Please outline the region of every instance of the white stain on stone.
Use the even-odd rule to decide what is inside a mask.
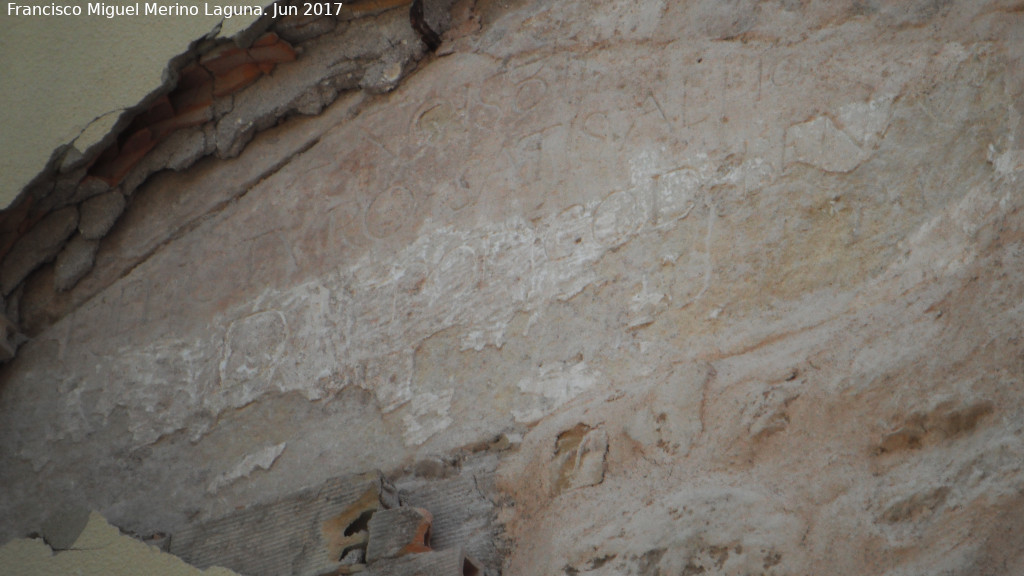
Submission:
[[[596,385],[601,374],[591,371],[584,360],[571,365],[557,364],[551,367],[545,366],[538,369],[535,375],[521,379],[516,386],[526,395],[525,407],[510,411],[516,421],[522,423],[534,422],[553,412],[565,404]]]
[[[517,216],[467,229],[424,223],[422,236],[386,259],[372,253],[352,265],[282,291],[268,290],[252,301],[211,320],[207,338],[158,340],[139,348],[127,347],[112,359],[109,370],[98,365],[96,374],[107,371],[135,384],[128,391],[104,389],[102,380],[83,377],[83,395],[91,405],[85,410],[70,406],[65,412],[70,421],[53,434],[88,433],[97,417],[107,417],[116,406],[127,406],[132,440],[140,446],[181,429],[189,429],[190,439],[201,437],[218,414],[253,402],[266,395],[298,392],[313,401],[328,397],[351,383],[372,392],[383,414],[411,408],[405,441],[418,444],[449,425],[442,397],[426,397],[426,407],[418,407],[422,394],[413,384],[415,349],[427,338],[454,327],[460,349],[501,348],[511,319],[523,312],[538,323],[550,302],[567,300],[604,279],[595,265],[605,254],[643,234],[659,233],[683,222],[710,230],[709,223],[694,221],[693,212],[705,203],[701,191],[716,171],[704,156],[680,162],[653,151],[639,152],[631,163],[631,185],[626,189],[530,222]],[[556,370],[548,369],[519,383],[525,397],[512,401],[516,419],[528,422],[549,413],[594,384],[596,378],[583,364]],[[638,302],[641,312],[659,299],[681,306],[705,291],[711,267],[705,246],[690,249],[695,272],[691,285],[676,286],[670,296],[664,286],[652,284]]]
[[[987,159],[994,167],[997,173],[1004,175],[1012,175],[1020,171],[1024,170],[1024,150],[1009,150],[999,153],[993,145],[990,144]]]
[[[288,336],[288,326],[284,313],[275,310],[250,315],[232,322],[228,328],[224,341],[224,349],[220,367],[221,386],[229,390],[231,395],[240,396],[242,402],[246,403],[266,392],[270,388],[279,361],[284,352]]]
[[[218,476],[208,485],[207,491],[212,494],[240,479],[250,476],[250,474],[258,469],[269,470],[286,448],[287,442],[272,446],[268,446],[256,452],[246,455],[233,469]]]
[[[407,412],[402,418],[405,429],[403,433],[404,441],[407,446],[414,446],[422,444],[434,435],[450,426],[453,421],[449,414],[454,391],[449,389],[438,394],[430,393],[424,393],[417,396],[411,401]]]
[[[895,95],[884,95],[865,102],[856,102],[844,105],[839,110],[838,119],[847,134],[863,146],[871,147],[877,144],[890,122],[892,106],[895,100]]]
[[[653,321],[656,308],[666,299],[665,294],[657,290],[651,289],[647,277],[643,277],[641,284],[641,289],[631,298],[628,306],[630,318],[628,324],[629,327],[636,327],[648,324]]]

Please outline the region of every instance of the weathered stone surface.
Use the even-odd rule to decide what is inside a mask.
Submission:
[[[98,240],[88,240],[82,235],[78,235],[68,242],[57,257],[54,268],[54,275],[55,289],[62,292],[70,289],[86,274],[92,269],[99,244]]]
[[[126,201],[122,193],[117,189],[91,198],[82,203],[80,208],[81,216],[78,226],[82,237],[91,240],[97,240],[103,238],[121,215],[126,205]]]
[[[5,297],[30,273],[40,265],[54,258],[60,250],[66,240],[75,230],[78,224],[78,210],[72,206],[50,213],[39,222],[27,233],[18,240],[0,265],[0,289]]]
[[[1024,280],[1024,197],[1021,193],[1021,46],[1009,41],[1024,15],[998,2],[830,3],[566,2],[477,3],[478,34],[460,38],[389,94],[354,102],[329,125],[284,124],[273,135],[289,152],[267,160],[249,148],[235,162],[201,162],[183,174],[160,174],[141,187],[123,223],[104,241],[94,273],[73,290],[79,304],[23,348],[0,387],[0,535],[46,516],[33,495],[66,496],[73,486],[118,523],[176,526],[356,470],[400,468],[517,430],[523,442],[501,457],[499,487],[516,503],[491,506],[515,543],[502,568],[506,574],[1018,573],[1024,561],[1016,540],[1024,514],[1020,319]],[[287,442],[287,450],[266,470],[242,466],[247,456]],[[212,480],[243,467],[253,472],[208,492]]]

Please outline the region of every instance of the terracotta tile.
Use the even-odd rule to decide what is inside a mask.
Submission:
[[[174,115],[174,110],[168,97],[166,95],[159,98],[144,112],[135,117],[132,122],[126,130],[126,132],[133,133],[143,128],[170,118]]]
[[[294,61],[296,58],[296,52],[289,44],[283,41],[278,41],[277,43],[270,45],[250,48],[249,52],[250,56],[257,62],[262,63],[266,62],[273,63],[278,63]]]
[[[253,62],[247,51],[230,44],[223,48],[215,50],[200,58],[200,64],[215,76],[220,76],[232,70],[244,65]]]
[[[192,63],[182,69],[179,73],[179,79],[174,92],[186,91],[201,86],[210,84],[212,81],[212,76],[210,72],[198,63]]]
[[[106,148],[93,162],[88,172],[89,176],[98,178],[110,185],[111,183],[109,179],[105,174],[108,172],[107,167],[113,163],[117,159],[120,149],[116,142]]]
[[[222,97],[233,93],[252,83],[263,74],[259,66],[251,62],[217,75],[214,82],[214,97]]]
[[[213,102],[213,80],[212,76],[207,83],[187,89],[183,91],[175,91],[170,96],[170,100],[177,115],[185,113],[192,110],[209,107]]]
[[[161,141],[175,131],[185,128],[200,125],[208,121],[213,119],[212,106],[210,103],[205,106],[196,106],[180,113],[173,117],[148,127],[152,133],[153,139],[157,142]]]
[[[252,47],[261,47],[274,45],[280,41],[280,39],[277,34],[272,32],[268,32],[253,42]]]
[[[103,179],[112,187],[117,185],[128,173],[157,143],[149,129],[142,129],[130,136],[118,149],[112,146],[104,155],[108,154],[111,149],[117,150],[116,156],[111,159],[97,163],[91,172],[93,176]]]

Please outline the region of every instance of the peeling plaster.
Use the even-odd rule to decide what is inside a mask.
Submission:
[[[180,16],[176,17],[142,16],[109,18],[87,15],[88,2],[72,1],[67,5],[82,7],[82,16],[4,16],[4,32],[0,37],[0,110],[0,126],[4,127],[4,138],[0,139],[0,208],[7,207],[36,176],[46,168],[54,151],[71,144],[83,153],[107,136],[123,111],[135,106],[163,86],[167,77],[166,63],[187,50],[193,41],[206,37],[230,38],[255,22],[255,17]]]
[[[0,566],[5,574],[16,574],[26,576],[40,576],[54,574],[74,574],[80,576],[134,576],[142,574],[157,576],[234,576],[234,572],[225,568],[213,567],[203,570],[190,566],[176,556],[162,552],[157,548],[123,534],[115,527],[110,525],[98,512],[91,512],[84,529],[69,549],[55,552],[41,539],[23,539],[13,540],[0,547]]]

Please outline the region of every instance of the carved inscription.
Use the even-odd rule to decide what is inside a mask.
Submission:
[[[272,310],[254,314],[235,321],[229,326],[224,339],[223,356],[220,365],[220,379],[224,393],[238,400],[244,401],[266,392],[273,380],[274,374],[288,339],[288,326],[284,314],[280,311]]]
[[[544,98],[548,90],[547,83],[543,80],[539,78],[531,78],[522,82],[517,86],[514,104],[516,112],[521,113],[527,112],[537,106]]]
[[[629,237],[639,229],[647,216],[642,197],[633,190],[613,192],[600,204],[594,216],[593,223],[594,237],[602,244],[609,247],[616,247],[627,241]]]
[[[410,220],[411,212],[414,208],[415,200],[411,192],[401,186],[394,186],[376,196],[366,211],[365,221],[366,229],[370,235],[376,238],[386,238],[399,230]]]

